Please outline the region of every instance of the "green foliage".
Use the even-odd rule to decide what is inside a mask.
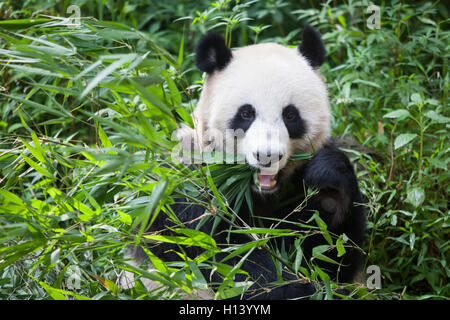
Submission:
[[[171,159],[171,150],[176,144],[171,134],[183,123],[193,124],[189,114],[195,106],[202,83],[201,75],[193,66],[193,45],[204,31],[214,29],[222,33],[231,47],[267,41],[297,46],[304,23],[309,23],[321,30],[329,56],[321,70],[328,84],[334,117],[333,130],[336,136],[351,134],[374,152],[349,151],[358,167],[360,186],[366,199],[369,229],[365,245],[366,265],[377,265],[381,268],[383,290],[370,290],[364,285],[348,285],[354,299],[422,299],[450,297],[449,279],[448,145],[449,116],[448,111],[448,10],[444,3],[422,1],[413,5],[395,1],[381,5],[381,28],[372,30],[366,26],[368,2],[362,1],[315,3],[311,1],[142,1],[75,1],[82,11],[80,22],[68,17],[69,1],[20,1],[0,2],[0,111],[0,298],[5,299],[175,299],[210,285],[198,268],[213,268],[223,276],[224,282],[217,285],[217,299],[240,295],[251,283],[234,281],[234,274],[246,274],[239,267],[252,251],[261,248],[272,254],[279,270],[284,269],[297,274],[300,281],[311,281],[324,288],[312,298],[331,298],[337,287],[314,261],[329,259],[325,252],[336,247],[340,256],[352,244],[347,237],[330,234],[318,215],[313,216],[316,226],[304,225],[307,233],[278,228],[279,219],[272,228],[247,227],[233,214],[249,197],[242,183],[251,181],[253,174],[244,164],[235,168],[219,165],[190,169]],[[182,196],[206,208],[205,219],[222,219],[230,223],[230,232],[240,232],[249,236],[248,244],[219,247],[209,235],[180,226],[172,238],[146,232],[142,226],[152,222],[159,215],[166,215],[176,222],[177,218],[169,206]],[[147,240],[179,244],[180,263],[164,263],[147,250],[155,272],[148,272],[144,266],[136,267],[124,258],[125,246],[140,245]],[[304,237],[321,232],[329,244],[315,248],[313,258],[307,262],[300,247]],[[295,248],[272,248],[268,239],[281,236],[295,236]],[[126,270],[135,274],[137,280],[133,289],[120,288],[119,275]],[[183,252],[182,245],[202,247],[203,253],[191,261]],[[141,282],[144,277],[160,283],[162,290],[146,292]],[[226,260],[237,256],[241,258],[238,266],[227,266]],[[219,250],[227,254],[224,261],[216,261],[213,257]],[[294,160],[308,159],[306,155],[297,155]]]

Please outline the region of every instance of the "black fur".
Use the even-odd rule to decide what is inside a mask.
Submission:
[[[253,106],[249,104],[243,104],[237,111],[235,115],[231,120],[229,123],[229,128],[235,130],[241,129],[245,132],[246,132],[253,122],[255,118],[256,115],[255,110]]]
[[[307,59],[309,63],[313,68],[317,68],[321,66],[324,62],[326,57],[326,50],[320,34],[317,30],[310,26],[306,25],[303,30],[302,35],[302,40],[301,44],[299,48],[300,53]]]
[[[226,45],[225,40],[220,34],[213,32],[209,32],[202,37],[197,44],[195,51],[194,63],[195,63],[199,70],[210,74],[217,70],[221,70],[225,68],[227,64],[231,61],[232,56],[232,52]]]
[[[358,205],[362,200],[353,169],[347,157],[332,144],[322,149],[309,161],[295,172],[285,184],[281,186],[277,194],[263,197],[259,194],[253,194],[253,216],[276,218],[284,218],[296,208],[302,200],[304,193],[304,185],[319,188],[319,193],[309,200],[304,209],[289,216],[289,221],[305,223],[311,218],[317,209],[321,218],[327,225],[329,231],[337,235],[346,234],[358,247],[362,245],[365,229],[365,216],[363,207]],[[277,270],[272,256],[263,249],[255,249],[240,268],[247,272],[254,283],[243,296],[244,299],[287,299],[311,296],[316,290],[311,283],[300,283],[294,275],[283,271],[282,278],[293,281],[281,287],[271,284],[277,280]],[[171,206],[182,223],[191,228],[196,228],[213,236],[217,244],[243,244],[252,240],[247,235],[227,232],[231,227],[218,217],[203,218],[201,224],[196,219],[204,213],[204,208],[181,199]],[[351,282],[362,266],[363,260],[360,251],[347,246],[345,255],[338,257],[335,249],[325,254],[335,261],[340,262],[340,266],[323,261],[315,261],[334,281]],[[166,244],[150,246],[152,253],[166,261],[176,261],[180,258],[174,251],[180,250],[176,245]],[[311,258],[313,248],[328,243],[320,233],[306,237],[301,245],[306,261]],[[176,235],[168,228],[176,226],[163,214],[159,214],[150,229],[166,235]],[[244,203],[238,213],[251,227],[257,224]],[[210,269],[202,269],[205,278],[215,283],[221,283],[222,279],[218,271],[211,273]],[[183,251],[192,259],[203,253],[200,247],[183,247]],[[333,213],[329,206],[323,207],[323,199],[329,197],[346,201],[338,202]],[[282,237],[273,245],[289,247],[293,245],[294,237]],[[234,267],[243,256],[237,256],[223,262]],[[235,274],[235,281],[244,281],[247,276],[243,274]],[[260,218],[259,222],[268,227],[273,221]],[[214,260],[220,262],[227,255],[220,253],[215,256]],[[278,228],[293,228],[292,224],[285,223]],[[297,199],[289,204],[282,205],[286,200]]]
[[[288,106],[284,108],[282,112],[283,120],[288,131],[290,139],[300,138],[305,134],[306,130],[306,126],[305,122],[301,117],[296,107],[292,105],[288,105]]]

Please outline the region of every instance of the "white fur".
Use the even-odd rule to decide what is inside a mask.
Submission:
[[[331,116],[326,87],[321,78],[320,73],[311,68],[305,59],[299,52],[297,48],[289,48],[273,43],[266,43],[244,47],[233,51],[233,57],[224,70],[215,72],[207,77],[198,105],[193,115],[197,136],[204,139],[200,144],[205,144],[205,131],[217,130],[223,133],[228,128],[228,124],[240,106],[249,103],[256,109],[256,116],[255,120],[238,145],[238,152],[244,153],[249,163],[254,165],[253,151],[262,149],[273,152],[282,151],[285,155],[278,165],[277,171],[286,166],[290,156],[297,152],[312,152],[312,146],[318,151],[329,137]],[[307,129],[306,135],[300,139],[290,139],[282,118],[282,109],[290,104],[296,106],[300,110],[300,115],[306,123]],[[267,143],[267,136],[269,132],[279,138],[279,144],[271,147]]]

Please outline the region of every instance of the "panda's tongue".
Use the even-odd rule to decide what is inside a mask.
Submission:
[[[258,182],[260,187],[263,188],[272,188],[276,185],[277,181],[276,179],[277,175],[278,174],[270,175],[264,175],[260,173],[258,173],[257,176]]]

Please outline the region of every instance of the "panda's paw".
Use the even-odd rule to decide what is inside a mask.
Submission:
[[[352,165],[344,153],[338,149],[333,147],[329,147],[320,150],[308,163],[304,174],[304,179],[308,186],[316,187],[320,189],[338,189],[351,193],[353,187],[356,182],[356,179]]]
[[[351,208],[352,203],[355,199],[358,192],[357,180],[350,162],[343,152],[333,147],[331,148],[325,148],[319,151],[309,162],[306,167],[303,177],[306,185],[319,190],[318,194],[314,197],[313,201],[319,206],[320,211],[323,211],[333,216],[331,223],[335,226],[339,225],[345,220],[346,214]]]

